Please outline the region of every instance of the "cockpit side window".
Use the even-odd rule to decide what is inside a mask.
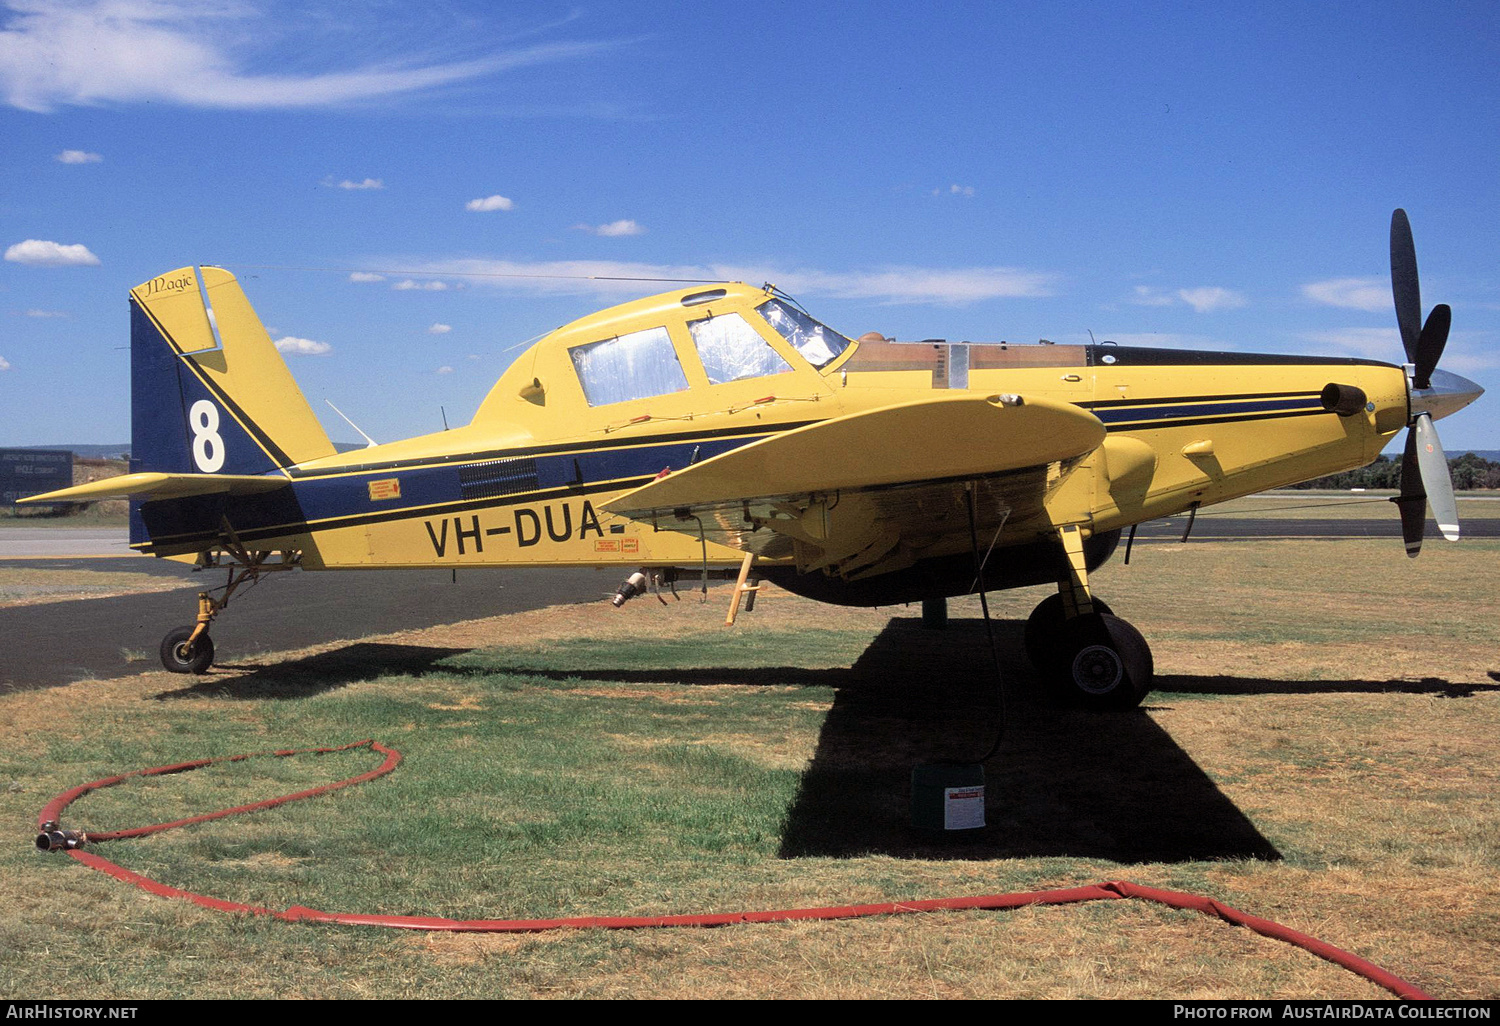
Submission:
[[[772,298],[756,309],[776,331],[816,368],[821,368],[834,360],[850,344],[850,340],[824,325],[790,304]]]
[[[792,368],[755,330],[740,314],[731,312],[688,323],[690,331],[710,384],[720,384],[747,378],[766,376],[790,372]]]
[[[688,383],[666,328],[658,326],[571,348],[569,353],[590,407],[662,395],[688,389]]]

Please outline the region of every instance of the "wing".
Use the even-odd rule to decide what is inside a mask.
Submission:
[[[968,495],[973,490],[977,529],[987,540],[1008,523],[1019,524],[1042,513],[1046,496],[1077,461],[1101,444],[1106,430],[1095,416],[1071,404],[1029,397],[959,395],[895,405],[835,418],[764,439],[668,475],[608,502],[605,510],[661,528],[699,536],[768,558],[796,557],[799,570],[821,569],[852,579],[896,570],[924,557],[969,548]]]

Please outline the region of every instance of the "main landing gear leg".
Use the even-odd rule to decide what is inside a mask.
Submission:
[[[1028,656],[1059,694],[1068,700],[1093,709],[1118,709],[1135,707],[1150,690],[1154,672],[1152,656],[1146,641],[1131,624],[1113,615],[1107,604],[1091,595],[1081,533],[1075,525],[1058,530],[1068,563],[1068,575],[1059,582],[1059,592],[1036,606],[1025,627],[1025,645]]]
[[[160,648],[160,657],[164,667],[170,672],[203,674],[213,665],[214,645],[209,632],[212,621],[227,607],[230,597],[244,584],[254,585],[267,573],[294,568],[300,564],[301,553],[296,551],[281,552],[279,561],[271,562],[272,552],[246,550],[235,541],[226,545],[226,559],[222,560],[217,554],[204,553],[200,559],[199,569],[226,567],[229,576],[218,598],[208,590],[198,594],[198,611],[194,625],[172,629],[163,639]]]

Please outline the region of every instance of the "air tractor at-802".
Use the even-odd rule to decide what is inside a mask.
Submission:
[[[36,503],[129,496],[134,550],[228,570],[224,587],[200,595],[197,620],[162,639],[167,668],[202,673],[213,663],[211,625],[237,588],[270,572],[427,567],[616,566],[632,574],[621,595],[680,567],[734,568],[823,602],[864,606],[943,599],[979,590],[1057,584],[1026,623],[1026,651],[1041,672],[1071,699],[1098,707],[1133,707],[1151,688],[1152,658],[1144,638],[1091,592],[1089,577],[1132,525],[1371,463],[1397,432],[1407,431],[1398,504],[1408,554],[1419,552],[1427,505],[1447,539],[1459,536],[1452,485],[1433,423],[1482,394],[1472,381],[1435,369],[1449,333],[1447,305],[1423,318],[1410,226],[1399,209],[1391,225],[1392,282],[1406,365],[1361,360],[1090,345],[903,343],[871,334],[854,340],[827,327],[774,287],[726,283],[676,290],[592,313],[543,337],[506,370],[467,426],[339,454],[333,447],[232,274],[211,265],[174,270],[132,290],[132,473],[32,498]]]

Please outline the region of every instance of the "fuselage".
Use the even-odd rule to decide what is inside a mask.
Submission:
[[[1009,393],[1075,404],[1104,422],[1104,444],[1080,460],[1050,472],[1042,505],[1006,523],[994,546],[997,587],[1049,575],[1044,543],[1061,527],[1076,525],[1101,559],[1122,527],[1365,464],[1408,422],[1407,377],[1401,367],[1368,360],[1093,346],[901,342],[868,335],[855,342],[824,329],[770,290],[731,285],[668,293],[605,310],[556,330],[515,360],[467,427],[302,462],[282,470],[290,485],[261,495],[215,495],[140,504],[133,519],[132,544],[141,551],[186,557],[213,547],[227,524],[248,549],[297,551],[307,569],[615,565],[624,567],[739,564],[743,554],[734,548],[610,515],[602,504],[657,477],[791,428],[946,392]],[[932,567],[968,551],[966,539],[939,539],[924,555]],[[923,454],[893,446],[889,455],[920,479]],[[790,581],[797,566],[792,558],[765,562]],[[1344,409],[1328,409],[1328,385],[1341,387]],[[837,597],[837,581],[815,586]]]

